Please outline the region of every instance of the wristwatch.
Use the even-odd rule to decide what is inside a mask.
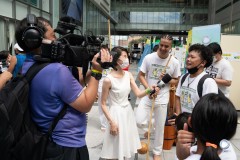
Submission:
[[[97,73],[92,71],[91,74],[91,76],[95,78],[96,80],[100,80],[102,78],[102,74],[101,73]]]

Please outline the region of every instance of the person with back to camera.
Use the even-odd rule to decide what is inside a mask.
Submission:
[[[0,52],[0,74],[6,71],[13,73],[12,72],[14,67],[10,67],[12,61],[14,61],[11,59],[15,59],[14,57],[16,56],[13,56],[9,53],[11,52],[7,50],[3,50],[1,51]]]
[[[89,112],[96,98],[99,79],[96,75],[101,73],[102,69],[96,60],[99,54],[96,54],[92,61],[92,71],[90,79],[88,83],[88,87],[83,88],[77,80],[73,76],[69,69],[61,63],[51,63],[42,69],[33,79],[30,84],[29,97],[31,108],[31,115],[33,120],[44,134],[46,133],[53,120],[62,109],[65,104],[67,104],[67,111],[63,118],[59,120],[52,134],[51,140],[47,146],[44,159],[79,160],[88,160],[89,158],[88,150],[86,144],[85,138],[86,132],[86,113]],[[29,24],[30,22],[25,18],[21,20],[16,30],[15,35],[18,44],[26,53],[27,57],[22,69],[22,74],[25,74],[31,65],[32,66],[35,62],[34,55],[40,54],[41,48],[40,48],[42,40],[48,39],[49,40],[54,40],[55,36],[52,27],[41,18],[37,18],[33,15],[28,15],[33,22],[35,23]],[[33,43],[34,47],[30,48],[31,45],[26,42],[34,42],[26,40],[27,35],[31,33],[29,26],[34,24],[33,30],[39,33],[40,41],[40,45]],[[111,60],[109,52],[103,49],[101,52],[101,58],[103,62]]]
[[[0,90],[2,89],[9,80],[11,80],[12,76],[12,72],[8,70],[10,69],[9,68],[12,57],[9,51],[3,50],[1,51],[0,52],[0,62],[1,60],[0,65]]]
[[[172,78],[169,83],[173,84],[177,84],[179,78],[181,73],[180,70],[180,65],[178,60],[170,54],[173,38],[169,35],[163,35],[159,44],[159,47],[157,51],[147,55],[143,60],[143,62],[140,68],[139,74],[138,76],[141,83],[145,88],[147,88],[152,85],[157,83],[164,75],[168,73]],[[140,102],[137,109],[136,114],[136,119],[137,123],[140,128],[145,128],[148,126],[151,109],[152,103],[155,103],[154,111],[155,133],[154,141],[153,146],[153,154],[154,160],[160,160],[162,152],[164,131],[164,127],[167,115],[167,107],[169,100],[169,84],[166,84],[165,87],[161,88],[159,93],[157,97],[154,102],[147,97],[143,97]]]
[[[192,128],[194,134],[197,139],[197,145],[190,147],[190,154],[186,160],[237,160],[236,154],[229,140],[233,137],[236,132],[237,126],[237,120],[238,116],[235,108],[231,101],[227,98],[217,94],[211,93],[204,96],[199,100],[194,108],[192,114],[190,119],[189,117],[189,123]]]
[[[13,77],[15,77],[19,74],[21,73],[22,66],[26,59],[26,55],[24,50],[20,47],[18,43],[17,42],[14,46],[14,50],[16,55],[14,56],[12,56],[10,63],[9,70],[13,75]],[[45,39],[52,40],[56,40],[56,37],[54,32],[51,26],[53,25],[46,19],[42,17],[37,17],[38,19],[43,25],[46,30],[45,34],[44,35]]]
[[[6,70],[11,73],[12,73],[13,77],[13,78],[17,76],[19,72],[20,71],[24,61],[25,61],[26,57],[26,55],[24,54],[20,54],[20,53],[16,55],[12,55],[11,56],[10,51],[9,51],[3,50],[5,51],[1,51],[0,55],[1,55],[1,59],[0,57],[1,61],[3,57],[2,56],[5,55],[8,57],[6,59],[5,57],[7,64],[7,68],[4,69]],[[17,45],[13,46],[16,47],[16,46]],[[20,48],[19,45],[18,48]]]
[[[13,77],[15,77],[19,74],[20,74],[22,66],[26,58],[26,55],[22,48],[16,43],[14,46],[15,56],[12,56],[10,63],[9,70],[11,73],[12,71]]]
[[[229,97],[229,87],[231,86],[233,74],[233,69],[229,61],[222,57],[222,50],[219,44],[215,42],[208,44],[208,47],[212,50],[214,55],[213,62],[210,67],[207,68],[206,71],[216,82],[218,86],[218,87],[223,93],[226,97]]]
[[[125,48],[119,46],[112,49],[114,53],[113,58],[113,68],[104,80],[102,90],[102,108],[105,115],[108,121],[108,125],[105,134],[101,154],[101,158],[108,159],[116,159],[121,160],[131,158],[132,154],[137,153],[137,150],[141,148],[141,145],[136,123],[133,110],[131,105],[128,99],[128,95],[132,89],[135,95],[139,97],[143,97],[150,93],[151,89],[148,87],[145,91],[141,91],[136,84],[134,79],[131,73],[122,69],[129,65],[129,62],[127,52]],[[109,109],[108,111],[107,106],[106,102],[108,98]],[[157,91],[152,97],[157,95],[158,89],[157,87],[156,90]],[[152,89],[155,89],[153,85]]]

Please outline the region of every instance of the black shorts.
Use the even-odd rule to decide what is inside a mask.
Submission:
[[[87,146],[80,147],[80,148],[65,147],[55,144],[57,143],[51,142],[50,142],[47,147],[44,158],[44,160],[89,160],[89,155],[88,151]]]

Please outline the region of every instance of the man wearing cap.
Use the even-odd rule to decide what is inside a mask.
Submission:
[[[13,74],[13,78],[14,76],[15,78],[21,69],[24,62],[26,58],[26,54],[25,54],[23,49],[18,45],[18,44],[17,42],[14,46],[14,48],[16,56],[13,56],[10,62],[10,65],[8,71],[9,71]]]
[[[19,53],[23,53],[23,50],[18,44],[17,42],[14,46],[15,55],[18,55]]]

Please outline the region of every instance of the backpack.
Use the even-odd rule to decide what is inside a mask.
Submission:
[[[0,154],[1,160],[39,160],[43,159],[44,153],[48,142],[53,130],[60,119],[65,115],[67,106],[66,104],[58,115],[53,121],[48,130],[46,134],[41,133],[41,132],[31,118],[30,111],[30,107],[28,99],[30,95],[29,94],[29,84],[36,74],[43,68],[50,63],[36,63],[32,65],[25,75],[20,75],[16,77],[6,84],[0,92]]]
[[[205,74],[199,81],[198,83],[197,90],[198,94],[200,98],[202,97],[203,87],[204,81],[208,78],[212,78],[209,74]],[[182,86],[186,78],[189,74],[190,73],[186,73],[185,76],[184,74],[181,80],[181,86]],[[225,96],[222,91],[218,88],[218,94],[222,96]]]

